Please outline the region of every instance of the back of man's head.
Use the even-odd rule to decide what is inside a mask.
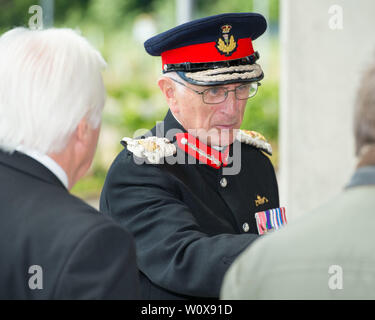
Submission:
[[[23,28],[17,28],[3,34],[0,39],[0,149],[12,152],[19,146],[39,152],[43,154],[60,152],[64,147],[82,119],[86,118],[89,124],[94,128],[98,127],[101,121],[101,114],[105,100],[105,90],[103,84],[101,72],[106,65],[99,52],[92,47],[85,39],[72,30],[68,29],[50,29],[34,31]]]
[[[354,128],[355,132],[356,154],[359,155],[363,154],[371,147],[375,147],[375,60],[366,71],[361,81],[360,88],[358,92],[355,107]]]

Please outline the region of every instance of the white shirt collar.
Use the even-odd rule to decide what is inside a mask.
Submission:
[[[40,163],[50,170],[61,182],[65,187],[67,190],[68,188],[68,177],[66,173],[59,164],[50,157],[48,155],[42,154],[34,150],[30,150],[26,148],[23,146],[17,146],[16,151],[23,153],[27,155]]]

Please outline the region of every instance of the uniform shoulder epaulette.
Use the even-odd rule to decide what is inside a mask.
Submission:
[[[176,151],[176,147],[169,140],[165,138],[161,138],[154,136],[141,139],[134,139],[126,137],[122,138],[122,142],[126,144],[128,150],[138,157],[147,159],[150,163],[155,164],[159,164],[161,159],[173,155]]]
[[[267,154],[272,155],[272,148],[271,146],[267,141],[264,136],[259,133],[255,131],[243,130],[239,130],[237,134],[237,138],[240,142],[248,144],[260,149],[267,153]]]

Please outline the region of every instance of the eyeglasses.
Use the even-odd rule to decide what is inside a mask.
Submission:
[[[175,79],[170,78],[175,82],[180,84],[196,93],[201,95],[204,103],[209,104],[218,104],[223,102],[227,99],[228,93],[233,91],[235,93],[236,99],[241,100],[246,100],[254,96],[257,93],[258,87],[262,84],[258,82],[252,82],[241,85],[232,90],[228,90],[227,88],[219,86],[214,86],[202,91],[198,91],[194,89]]]

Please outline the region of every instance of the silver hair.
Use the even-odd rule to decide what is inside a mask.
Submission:
[[[86,118],[92,127],[96,128],[100,125],[102,110],[104,106],[106,94],[102,79],[102,70],[106,67],[106,63],[98,51],[93,48],[86,39],[70,29],[61,29],[31,30],[23,28],[16,28],[0,36],[0,148],[10,152],[21,146],[44,154],[61,151],[82,119]]]

